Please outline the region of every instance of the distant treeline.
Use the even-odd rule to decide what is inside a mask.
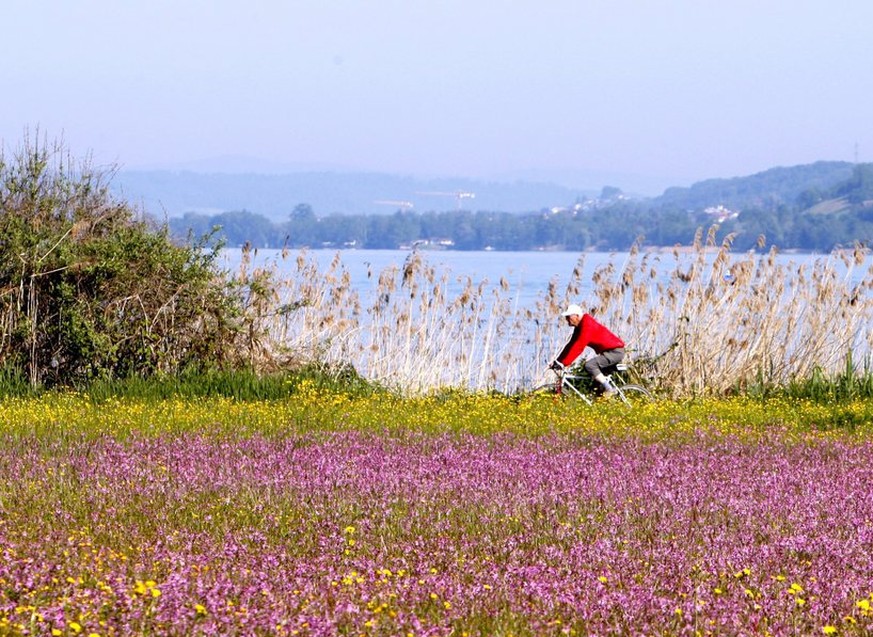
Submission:
[[[170,229],[175,237],[196,239],[212,233],[213,240],[223,240],[229,246],[338,248],[393,249],[423,243],[459,250],[537,250],[542,249],[589,250],[626,250],[636,242],[649,246],[688,245],[698,228],[719,224],[721,235],[734,234],[734,248],[744,250],[760,245],[760,238],[783,249],[829,251],[836,247],[873,243],[873,164],[861,164],[852,168],[847,179],[824,189],[814,185],[803,190],[794,185],[795,201],[788,202],[777,196],[766,196],[766,189],[747,194],[746,204],[738,206],[736,197],[713,195],[705,208],[697,192],[695,202],[700,207],[689,209],[687,199],[670,190],[658,199],[629,200],[612,191],[610,198],[587,202],[565,209],[549,209],[524,214],[495,211],[434,211],[421,213],[400,209],[392,215],[338,215],[318,216],[309,204],[296,205],[285,222],[274,222],[261,215],[246,210],[210,215],[191,213],[170,220]],[[709,183],[710,190],[717,184],[742,189],[733,179]]]

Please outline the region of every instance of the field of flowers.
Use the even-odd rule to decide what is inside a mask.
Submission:
[[[873,632],[873,405],[863,402],[825,406],[801,402],[734,400],[655,403],[630,412],[615,404],[587,408],[546,400],[460,395],[402,399],[385,395],[357,398],[321,391],[310,383],[290,400],[251,402],[211,399],[92,402],[72,395],[0,403],[0,635],[669,635],[864,635]]]

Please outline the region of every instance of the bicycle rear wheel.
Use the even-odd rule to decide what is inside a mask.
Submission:
[[[620,392],[623,402],[630,406],[637,404],[652,402],[654,398],[648,390],[640,385],[632,384],[628,384],[620,387]]]

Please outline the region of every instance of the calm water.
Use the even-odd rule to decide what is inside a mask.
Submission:
[[[473,251],[441,251],[431,250],[421,252],[426,263],[435,267],[440,274],[447,272],[450,280],[460,289],[465,278],[470,276],[476,283],[484,279],[492,286],[498,285],[501,278],[506,278],[521,307],[531,303],[546,290],[550,280],[556,279],[561,287],[568,283],[574,269],[582,258],[582,289],[579,295],[584,297],[592,289],[592,276],[598,269],[612,264],[620,272],[631,256],[627,253],[524,252]],[[339,252],[342,263],[351,276],[352,286],[364,296],[375,287],[379,272],[390,266],[401,267],[411,252],[404,250],[344,250]],[[831,262],[842,276],[848,276],[855,284],[866,276],[873,265],[873,257],[868,256],[864,265],[847,270],[841,259],[832,256],[808,254],[777,255],[778,262],[784,265],[798,266],[824,260]],[[666,279],[680,265],[687,267],[695,257],[680,254],[678,258],[667,251],[651,255],[647,263]],[[290,252],[288,257],[282,260],[280,249],[262,249],[255,253],[253,263],[259,266],[275,265],[280,271],[295,272],[297,251]],[[317,260],[321,269],[326,269],[337,254],[337,250],[310,250],[306,253]],[[238,267],[241,257],[240,249],[226,249],[223,254],[223,266],[232,271]],[[736,260],[744,259],[746,255],[737,253]]]

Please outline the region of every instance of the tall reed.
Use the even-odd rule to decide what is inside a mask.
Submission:
[[[277,368],[293,363],[320,362],[338,369],[350,364],[364,377],[407,393],[420,393],[443,387],[512,391],[544,376],[546,366],[570,334],[559,313],[568,302],[579,302],[626,340],[631,358],[664,393],[676,396],[726,393],[753,385],[782,386],[817,373],[845,374],[847,355],[864,364],[871,351],[872,268],[853,285],[853,270],[864,265],[868,252],[861,247],[819,258],[811,265],[785,265],[777,262],[775,249],[765,254],[731,252],[731,237],[716,245],[714,228],[705,237],[701,231],[691,247],[670,252],[632,250],[625,261],[597,269],[592,276],[593,294],[582,299],[585,254],[571,273],[557,273],[531,306],[518,306],[518,293],[505,278],[495,282],[453,275],[429,265],[426,252],[411,251],[403,264],[368,273],[377,283],[366,299],[353,287],[340,253],[322,270],[308,252],[282,253],[282,260],[296,259],[290,274],[276,264],[255,268],[249,252],[232,279],[245,296],[251,363],[256,368]]]

